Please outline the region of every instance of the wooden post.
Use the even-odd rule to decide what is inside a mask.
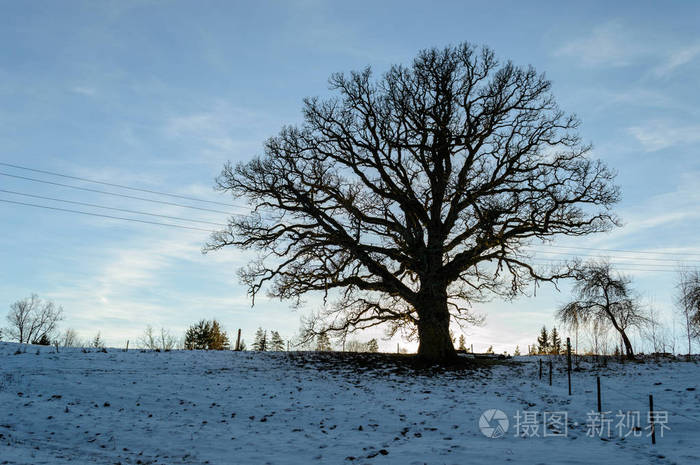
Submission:
[[[653,396],[651,393],[649,396],[649,406],[650,418],[649,418],[651,429],[651,433],[652,445],[656,444],[655,429],[654,409],[653,404]]]
[[[549,385],[552,386],[552,369],[553,369],[551,357],[549,360]]]
[[[531,355],[530,349],[530,345],[528,345],[527,354],[530,355]]]
[[[598,413],[602,413],[601,391],[600,378],[600,377],[597,377],[597,401]]]
[[[127,340],[126,345],[126,350],[128,353],[129,344],[129,340]]]
[[[397,354],[401,353],[400,352],[399,343],[397,343]]]
[[[572,367],[571,358],[571,348],[570,339],[571,338],[567,337],[567,364],[568,386],[568,394],[570,397],[572,393],[571,382],[571,365]]]
[[[236,351],[240,351],[240,344],[241,334],[241,330],[239,327],[237,335],[237,339],[235,349]]]
[[[470,345],[470,353],[474,354],[472,353],[474,353],[473,344],[472,342]]]
[[[541,381],[542,377],[542,360],[540,357],[539,362],[539,378]]]

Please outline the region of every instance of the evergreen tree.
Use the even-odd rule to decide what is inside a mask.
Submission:
[[[543,326],[540,335],[537,339],[538,347],[538,354],[545,354],[549,352],[550,343],[549,342],[549,336],[545,326]]]
[[[376,353],[377,353],[379,349],[377,340],[373,338],[367,343],[367,352]]]
[[[209,335],[209,340],[208,342],[210,350],[230,350],[230,344],[227,333],[223,331],[219,324],[217,320],[213,320],[211,324],[211,331]]]
[[[465,339],[464,335],[460,335],[459,340],[459,345],[458,350],[462,351],[466,351]]]
[[[184,348],[188,350],[228,350],[230,347],[228,336],[222,329],[217,320],[208,321],[203,319],[188,328],[185,334]]]
[[[258,351],[265,351],[269,349],[268,344],[267,335],[267,331],[259,327],[256,333],[254,342],[252,346],[253,350]]]
[[[558,334],[556,327],[553,327],[550,336],[551,343],[550,344],[550,350],[552,354],[557,355],[561,353],[561,339]]]
[[[520,356],[521,354],[520,350],[518,345],[517,344],[514,352],[514,356]]]
[[[98,332],[92,340],[91,342],[91,346],[99,349],[104,348],[104,343],[101,337],[101,335],[99,331]]]
[[[316,351],[332,351],[332,349],[330,341],[328,336],[326,333],[322,333],[317,336],[316,341]]]
[[[285,342],[277,331],[271,331],[270,350],[275,351],[285,351]]]
[[[41,337],[36,340],[33,341],[32,344],[48,346],[52,344],[51,343],[47,335],[45,333],[41,335]]]

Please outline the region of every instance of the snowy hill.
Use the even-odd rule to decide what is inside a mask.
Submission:
[[[352,357],[339,355],[233,352],[146,352],[111,349],[106,353],[27,346],[26,353],[15,354],[20,345],[0,342],[0,464],[42,464],[86,463],[113,464],[305,464],[309,463],[444,464],[575,464],[700,463],[700,365],[682,362],[614,364],[596,370],[588,364],[583,371],[573,373],[574,394],[568,397],[564,362],[555,360],[554,386],[548,386],[547,374],[538,380],[537,357],[522,357],[491,368],[433,373],[398,369],[380,355],[349,363]],[[591,411],[596,409],[596,373],[602,377],[604,411],[609,411],[610,433],[598,431]],[[656,427],[657,444],[653,447],[647,430],[648,394],[654,394],[655,410],[668,412]],[[639,430],[620,421],[634,411],[641,412]],[[565,412],[565,422],[558,421],[552,413]]]

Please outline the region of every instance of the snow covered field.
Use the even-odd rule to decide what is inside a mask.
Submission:
[[[573,373],[574,395],[568,397],[564,362],[555,361],[554,387],[537,378],[537,357],[519,357],[516,362],[472,371],[414,374],[383,362],[381,368],[346,368],[336,355],[234,352],[150,352],[110,350],[83,354],[78,348],[54,353],[52,348],[29,346],[26,353],[15,355],[18,345],[0,342],[0,464],[80,463],[131,464],[305,464],[309,463],[436,464],[575,464],[700,463],[700,365],[693,363],[612,364],[600,371],[603,388],[603,410],[612,411],[611,434],[596,432],[590,412],[596,409],[595,369]],[[500,409],[509,421],[508,430],[499,438],[486,437],[481,431],[479,419],[487,409]],[[649,393],[654,394],[655,410],[669,412],[662,438],[657,425],[657,445],[651,446],[646,420]],[[618,428],[617,410],[641,412],[641,431]],[[541,418],[544,412],[566,412],[566,431],[560,426],[543,430]],[[494,426],[499,417],[488,414],[481,426]],[[488,435],[496,430],[483,428]]]

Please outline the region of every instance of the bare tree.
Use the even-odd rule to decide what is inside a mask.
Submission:
[[[692,343],[694,339],[700,336],[700,271],[696,269],[695,270],[681,269],[678,274],[677,289],[677,308],[682,320],[684,334],[687,339],[688,347],[688,359],[692,351]]]
[[[152,350],[156,350],[169,351],[176,347],[177,342],[174,336],[169,331],[161,327],[160,334],[156,334],[152,326],[148,325],[139,340],[141,347]]]
[[[523,246],[559,235],[581,236],[610,229],[618,221],[608,208],[620,198],[613,174],[602,162],[587,159],[588,145],[582,144],[576,130],[580,122],[560,110],[550,92],[551,83],[533,69],[498,62],[491,50],[466,45],[421,51],[410,66],[394,66],[377,81],[369,70],[331,76],[330,85],[338,98],[305,100],[302,127],[287,127],[265,144],[264,156],[234,167],[227,163],[217,181],[217,188],[255,204],[255,212],[247,217],[232,216],[226,229],[213,234],[203,250],[210,251],[230,245],[259,251],[261,258],[239,272],[252,298],[265,287],[269,295],[298,302],[308,292],[322,292],[327,303],[313,323],[309,334],[338,333],[385,324],[390,335],[398,331],[419,338],[418,355],[433,363],[456,357],[449,330],[450,322],[469,324],[477,322],[470,305],[496,295],[514,297],[533,281],[551,281],[569,274],[570,270],[535,267],[523,250]]]
[[[71,328],[66,329],[61,338],[60,343],[63,347],[78,347],[79,345],[78,335],[76,331]]]
[[[647,322],[642,328],[641,334],[651,345],[652,350],[657,357],[659,353],[665,352],[666,344],[666,330],[659,316],[658,311],[652,303],[652,304],[646,314]]]
[[[49,301],[44,302],[36,294],[32,294],[30,297],[17,301],[11,305],[7,318],[11,326],[5,330],[9,337],[21,343],[33,343],[45,337],[50,340],[53,336],[57,325],[63,318],[63,310],[61,306],[57,307],[53,302]]]
[[[580,268],[575,275],[576,283],[574,290],[577,299],[560,308],[557,314],[557,319],[568,325],[578,322],[601,324],[612,327],[621,335],[627,358],[634,359],[634,352],[629,338],[626,332],[631,327],[640,327],[648,321],[643,314],[630,288],[630,279],[614,271],[610,263],[605,260],[601,261],[592,261]]]

